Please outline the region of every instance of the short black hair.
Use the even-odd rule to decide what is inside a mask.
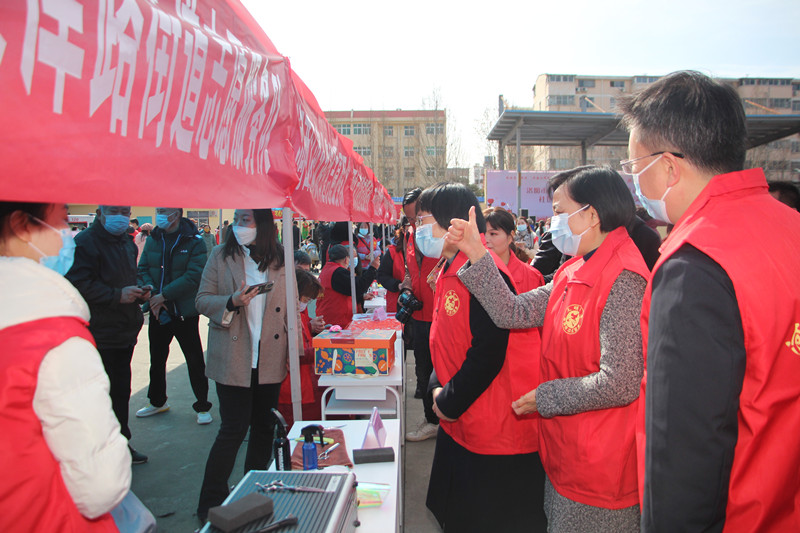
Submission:
[[[416,201],[422,193],[423,191],[421,188],[417,187],[406,193],[403,198],[402,202],[402,206],[407,205]]]
[[[689,163],[703,170],[719,174],[744,169],[747,145],[747,138],[745,112],[738,94],[731,85],[720,83],[701,73],[694,71],[679,71],[666,76],[639,92],[618,98],[617,105],[622,114],[622,122],[629,130],[636,129],[639,136],[638,141],[653,151],[667,150],[681,153]]]
[[[477,198],[471,190],[461,183],[449,182],[441,182],[424,190],[418,198],[417,211],[425,211],[431,213],[440,227],[446,229],[450,226],[450,222],[452,218],[468,219],[470,207],[475,207],[476,222],[480,233],[485,233],[486,227],[485,220]]]
[[[309,254],[302,250],[294,250],[294,260],[296,265],[311,265],[311,258]]]
[[[794,183],[786,181],[773,181],[768,183],[768,190],[771,192],[777,192],[779,201],[799,211],[800,211],[800,190]]]
[[[562,186],[572,200],[582,205],[591,205],[597,212],[600,219],[600,230],[607,233],[621,226],[626,226],[631,221],[635,214],[635,204],[630,191],[619,173],[608,167],[600,167],[588,165],[559,173],[551,177],[548,182],[548,195],[552,198],[555,190]]]
[[[11,229],[11,218],[14,213],[18,211],[27,216],[28,222],[34,225],[41,225],[36,219],[45,220],[50,209],[55,204],[49,203],[13,202],[0,202],[0,237],[4,237],[10,233]]]
[[[139,222],[137,218],[131,218],[130,221],[131,223],[135,223],[135,224],[139,225]]]

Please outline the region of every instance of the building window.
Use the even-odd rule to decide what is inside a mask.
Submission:
[[[408,126],[404,126],[404,136],[415,136],[415,128],[412,124],[411,126],[406,125]]]
[[[789,108],[792,106],[791,99],[787,98],[770,98],[769,101],[769,107],[776,108]]]
[[[636,77],[635,78],[635,83],[640,84],[644,84],[653,83],[657,81],[659,77],[642,76],[638,76]]]
[[[196,221],[201,225],[209,224],[210,212],[211,211],[206,210],[202,211],[186,211],[186,218],[192,219]]]
[[[613,97],[611,97],[610,100],[610,108],[611,110],[615,109],[616,105],[616,99]]]
[[[384,126],[383,130],[384,132],[384,136],[393,136],[393,132],[394,130],[393,126]]]
[[[792,102],[792,110],[795,111],[800,111],[800,100],[797,100]]]
[[[445,146],[426,146],[426,155],[432,157],[443,156],[445,153]]]
[[[362,156],[371,156],[371,147],[367,146],[355,146],[353,149],[356,153]]]
[[[595,80],[593,79],[581,79],[577,82],[579,87],[588,88],[594,88],[595,86]]]
[[[412,167],[404,167],[404,178],[407,179],[413,179],[415,176],[415,169]]]
[[[567,82],[571,83],[574,82],[574,75],[548,75],[548,78],[550,82]]]
[[[393,176],[393,167],[384,167],[383,172],[383,176],[385,179],[392,178]]]
[[[574,105],[574,99],[575,99],[574,95],[552,95],[548,97],[548,105]]]
[[[622,80],[612,80],[609,85],[613,88],[620,88],[624,89],[626,83]]]
[[[426,177],[431,178],[435,178],[436,176],[436,169],[433,167],[427,167],[426,170]]]
[[[426,135],[444,135],[444,123],[426,123]]]
[[[357,124],[353,124],[353,135],[362,135],[360,134],[369,135],[371,132],[371,124],[361,124],[355,123]]]
[[[351,133],[351,128],[350,124],[339,124],[334,126],[338,133],[342,134],[343,135],[350,135]]]
[[[383,154],[384,158],[392,158],[394,157],[394,153],[393,146],[384,146],[383,150]]]
[[[412,146],[404,146],[404,157],[414,157],[415,153],[414,147]]]

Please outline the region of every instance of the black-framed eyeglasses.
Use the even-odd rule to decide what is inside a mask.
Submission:
[[[684,154],[675,152],[667,151],[659,151],[654,153],[636,158],[622,161],[620,161],[620,165],[623,171],[628,174],[634,174],[632,164],[642,159],[655,156],[661,155],[667,153],[679,158],[685,158]]]

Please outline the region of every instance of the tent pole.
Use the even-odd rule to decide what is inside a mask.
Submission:
[[[352,221],[348,221],[348,235],[350,247],[350,262],[349,266],[350,272],[351,298],[353,315],[355,315],[357,310],[356,295],[355,272],[355,265],[351,258],[355,257],[358,258],[353,239],[353,225]]]
[[[287,335],[288,339],[292,408],[294,421],[302,421],[302,397],[299,358],[298,333],[298,305],[297,286],[294,261],[292,226],[292,210],[284,206],[283,211],[282,221],[284,252],[286,291]]]

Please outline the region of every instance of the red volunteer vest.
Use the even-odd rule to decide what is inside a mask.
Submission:
[[[327,261],[319,276],[319,280],[324,289],[324,293],[317,299],[317,315],[322,315],[326,323],[340,326],[344,329],[352,320],[352,301],[351,296],[342,294],[334,290],[331,285],[331,278],[335,270],[340,269],[349,270],[332,261]]]
[[[392,277],[402,282],[405,275],[405,262],[402,253],[398,251],[395,246],[390,245],[389,248],[393,263]],[[388,313],[393,315],[397,310],[397,301],[399,296],[399,292],[391,292],[387,291],[386,296],[386,309]]]
[[[416,298],[423,303],[423,308],[413,313],[412,319],[428,322],[432,321],[435,303],[433,292],[430,286],[427,282],[427,276],[436,266],[438,260],[422,255],[421,267],[418,262],[417,257],[417,251],[414,242],[414,228],[410,225],[407,232],[406,251],[406,264],[411,278],[412,286],[412,290]]]
[[[44,440],[41,424],[32,405],[37,384],[39,367],[46,354],[53,348],[74,337],[82,338],[95,345],[86,323],[76,317],[57,317],[33,321],[0,330],[0,346],[4,348],[0,361],[0,473],[0,531],[80,533],[87,532],[118,532],[113,519],[108,513],[94,520],[89,520],[80,514],[64,483],[58,463]]]
[[[377,240],[374,237],[370,238],[369,236],[365,237],[359,235],[354,242],[356,248],[357,254],[368,256],[370,252],[370,247],[372,244],[373,250],[377,250],[378,244]],[[359,261],[363,269],[367,269],[371,261],[371,260],[366,258]]]
[[[563,496],[584,504],[610,509],[626,508],[637,504],[636,466],[634,438],[637,400],[626,406],[585,412],[572,415],[540,419],[540,455],[546,472],[555,489]],[[600,353],[599,331],[600,319],[612,286],[623,270],[629,270],[647,278],[649,272],[638,250],[623,226],[610,233],[587,262],[581,257],[573,258],[560,267],[553,280],[553,287],[545,315],[542,336],[541,382],[564,378],[585,376],[599,371]]]
[[[512,366],[511,371],[516,379],[512,383],[512,397],[516,399],[536,388],[540,383],[541,347],[541,328],[531,328],[527,329],[515,329],[510,331],[515,350],[519,350],[522,357],[511,359]],[[531,291],[545,284],[544,279],[539,271],[518,259],[512,252],[507,267],[520,294]],[[538,422],[535,427],[535,433],[538,448]],[[538,420],[540,416],[537,412],[529,416]]]
[[[519,397],[512,394],[512,390],[532,390],[537,385],[531,382],[521,383],[523,376],[517,375],[512,370],[531,363],[531,357],[518,342],[522,335],[510,335],[503,367],[491,384],[466,411],[454,422],[440,421],[442,428],[457,442],[473,453],[488,455],[509,455],[536,452],[537,444],[535,437],[537,421],[534,416],[518,417],[511,408],[511,403]],[[435,301],[430,337],[430,346],[433,365],[440,382],[444,385],[459,371],[472,344],[472,335],[469,324],[470,306],[470,293],[457,276],[457,271],[466,263],[466,255],[458,253],[447,271],[441,273],[436,284]],[[505,266],[494,253],[490,252],[500,270],[513,279]]]
[[[800,262],[800,215],[769,196],[762,169],[752,169],[715,176],[685,212],[661,247],[661,255],[653,269],[653,273],[686,242],[710,257],[724,269],[732,281],[742,320],[746,353],[746,368],[738,411],[738,437],[731,471],[724,532],[800,531],[800,447],[796,438],[800,433],[800,279],[796,270]],[[641,402],[637,425],[637,446],[641,495],[644,481],[645,428],[644,423],[645,372],[640,395]],[[763,230],[753,239],[743,238],[740,228],[743,214],[760,223]],[[646,354],[647,333],[652,287],[648,283],[642,308],[642,328]]]

